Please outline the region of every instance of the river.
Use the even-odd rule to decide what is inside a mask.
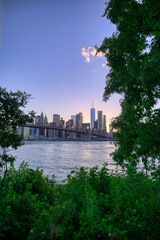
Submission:
[[[34,170],[38,167],[43,170],[44,175],[48,175],[50,177],[53,175],[55,175],[56,182],[58,183],[62,182],[62,180],[66,179],[68,174],[77,167],[78,168],[82,167],[86,167],[91,168],[97,165],[101,168],[104,163],[108,163],[108,169],[112,170],[116,170],[116,164],[112,159],[110,155],[115,149],[114,144],[106,141],[101,142],[99,141],[84,142],[68,141],[28,141],[16,150],[12,150],[8,153],[16,157],[15,166],[17,169],[22,161],[28,162],[30,168],[34,169]]]

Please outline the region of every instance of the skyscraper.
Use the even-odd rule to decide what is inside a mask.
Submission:
[[[47,116],[45,113],[44,121],[44,125],[47,126],[48,125],[48,121]]]
[[[102,111],[98,111],[97,113],[98,119],[98,130],[102,130],[103,122],[103,112]]]
[[[56,127],[59,127],[60,123],[60,115],[56,114],[53,114],[53,122],[56,123]]]
[[[60,127],[63,127],[64,129],[65,125],[65,120],[64,122],[63,118],[61,118],[60,123]]]
[[[79,113],[80,119],[80,128],[82,128],[83,118],[83,117],[82,113]]]
[[[81,129],[82,127],[83,120],[83,116],[82,113],[78,113],[77,115],[76,113],[76,127],[77,129]]]
[[[42,124],[43,126],[44,122],[44,116],[43,112],[41,112],[40,119],[40,124]]]
[[[91,129],[95,128],[94,127],[95,115],[95,108],[92,107],[90,110],[90,117]]]
[[[80,129],[80,115],[78,114],[76,114],[76,129]]]
[[[59,127],[60,123],[60,115],[56,114],[53,114],[53,123],[56,124],[56,127]],[[56,130],[54,132],[54,137],[58,138],[59,136],[59,132],[60,131]]]
[[[76,115],[71,115],[71,120],[73,120],[74,128],[76,125]]]
[[[59,127],[61,128],[65,128],[65,120],[64,122],[63,118],[61,118]],[[63,131],[59,131],[59,136],[60,138],[64,138],[65,136],[65,132]]]
[[[40,124],[41,120],[41,115],[40,117],[39,115],[35,117],[35,124]],[[34,130],[34,134],[38,136],[40,135],[40,129],[36,128]]]
[[[103,130],[107,131],[106,130],[106,115],[103,115]]]
[[[35,117],[35,124],[40,124],[41,117],[39,115]]]

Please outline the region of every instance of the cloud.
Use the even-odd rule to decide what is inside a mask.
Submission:
[[[82,51],[82,55],[85,59],[85,61],[89,63],[91,61],[92,57],[101,58],[105,56],[104,53],[100,52],[99,51],[97,55],[96,56],[97,50],[97,49],[93,47],[84,48],[83,46]]]

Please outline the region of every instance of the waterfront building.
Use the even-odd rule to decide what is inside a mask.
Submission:
[[[98,125],[97,123],[98,127],[97,125],[98,130],[102,130],[103,122],[103,112],[102,111],[98,111],[97,113],[98,121]]]
[[[65,120],[64,122],[63,118],[61,118],[59,127],[61,128],[65,128]],[[59,136],[60,138],[64,138],[65,136],[65,132],[63,131],[59,131]]]
[[[34,128],[34,135],[39,136],[39,129],[38,128]]]
[[[69,129],[74,128],[75,124],[74,126],[74,120],[73,119],[69,119],[66,123],[66,128],[71,128]],[[70,132],[66,132],[65,135],[67,138],[74,139],[76,138],[76,133]]]
[[[40,123],[38,124],[43,125],[44,125],[44,116],[43,112],[41,112],[40,119]],[[45,137],[45,129],[40,128],[39,131],[39,135]]]
[[[53,123],[55,123],[55,126],[58,127],[60,126],[60,115],[56,114],[53,114]],[[59,136],[59,131],[58,130],[54,130],[54,137],[58,138]]]
[[[48,121],[47,116],[45,113],[44,122],[43,120],[43,125],[47,126],[48,125]],[[45,129],[44,132],[44,136],[47,137],[48,135],[48,129]]]
[[[28,127],[24,127],[24,136],[23,134],[24,138],[28,138],[30,133],[30,128]]]
[[[90,110],[90,117],[91,129],[95,128],[94,127],[95,115],[95,108],[92,107]]]
[[[50,138],[54,138],[56,135],[56,130],[49,129],[48,132],[48,137]],[[50,121],[49,126],[56,127],[56,123],[52,122],[51,123]]]
[[[34,135],[34,129],[36,128],[30,128],[29,136],[30,135],[33,139]]]
[[[23,136],[24,136],[24,127],[17,127],[17,130],[19,133],[20,134]]]
[[[40,116],[39,115],[35,117],[35,124],[39,125],[40,123]],[[34,131],[34,135],[35,135],[39,136],[40,134],[40,132],[38,128],[35,128]]]

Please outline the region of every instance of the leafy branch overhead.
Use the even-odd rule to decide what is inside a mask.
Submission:
[[[28,101],[31,95],[28,94],[24,92],[19,91],[15,92],[9,91],[11,92],[7,92],[5,88],[0,87],[0,147],[4,149],[5,148],[11,147],[15,149],[22,144],[21,143],[23,137],[18,133],[17,128],[19,126],[23,124],[25,124],[29,122],[32,122],[34,116],[34,112],[32,111],[27,114],[26,115],[22,109],[23,108],[24,108]],[[3,155],[1,156],[1,160],[3,163],[8,161],[5,153],[3,157]]]
[[[125,160],[136,165],[141,158],[146,169],[149,167],[149,158],[153,164],[155,159],[159,159],[160,151],[159,147],[160,137],[160,109],[156,109],[156,105],[160,97],[160,16],[159,12],[160,6],[160,1],[143,0],[145,1],[127,0],[111,0],[106,3],[106,6],[104,16],[116,25],[116,32],[113,33],[112,37],[105,38],[101,46],[98,50],[106,53],[107,60],[110,70],[106,78],[106,84],[103,98],[106,102],[113,93],[117,93],[122,95],[121,105],[122,109],[121,115],[112,122],[112,126],[116,131],[116,137],[119,148],[114,154],[114,159],[123,166],[124,160]]]

